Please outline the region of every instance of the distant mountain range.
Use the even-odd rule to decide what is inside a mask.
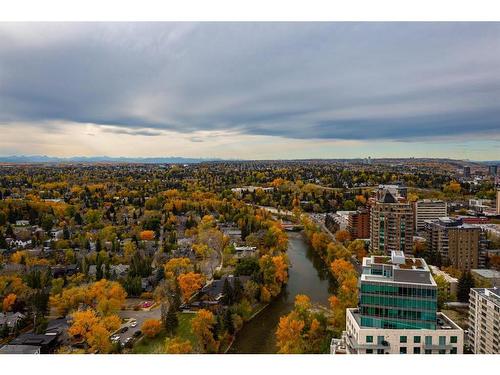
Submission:
[[[0,156],[0,163],[94,163],[121,163],[166,164],[189,164],[213,161],[242,161],[245,159],[196,158],[174,157],[120,157],[98,156],[84,157],[86,156],[64,157],[57,157],[42,155],[13,155],[11,156]],[[500,161],[483,161],[461,160],[438,158],[373,158],[371,162],[380,163],[384,163],[398,161],[438,161],[465,164],[500,165]],[[352,158],[348,159],[332,158],[330,159],[290,159],[294,161],[324,161],[347,162],[359,162],[367,158]],[[276,161],[288,161],[285,159],[276,159]]]
[[[220,160],[221,159],[209,158],[195,158],[173,157],[114,157],[102,156],[86,157],[82,156],[70,157],[54,157],[42,155],[32,155],[28,156],[24,155],[18,156],[0,156],[0,163],[148,163],[155,164],[170,163],[181,164],[198,163],[208,161]]]

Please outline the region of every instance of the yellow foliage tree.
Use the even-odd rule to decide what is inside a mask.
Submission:
[[[214,338],[212,330],[216,322],[214,315],[209,310],[202,309],[197,312],[195,317],[192,319],[191,324],[192,330],[197,338],[202,350],[207,353],[217,353],[219,346],[219,342]]]
[[[168,354],[187,354],[192,352],[192,346],[189,340],[183,340],[177,337],[173,338],[167,338],[165,342],[165,353]]]
[[[178,276],[183,273],[189,272],[194,268],[189,258],[182,257],[184,258],[173,258],[168,261],[164,266],[164,272],[166,278],[171,279]]]
[[[303,327],[304,329],[305,322],[299,319],[295,319],[293,315],[289,313],[289,315],[281,317],[279,323],[278,327],[276,331],[277,345],[279,349],[278,352],[282,354],[299,354],[303,352],[304,343],[301,334]]]

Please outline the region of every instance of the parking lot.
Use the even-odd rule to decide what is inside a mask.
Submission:
[[[161,310],[159,306],[155,306],[150,310],[121,310],[118,314],[124,321],[119,330],[112,335],[118,335],[118,340],[122,346],[125,346],[127,340],[132,341],[141,336],[135,333],[140,331],[143,324],[145,320],[150,319],[161,319]],[[134,337],[134,334],[138,336]]]

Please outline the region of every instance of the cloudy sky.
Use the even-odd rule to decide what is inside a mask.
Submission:
[[[414,157],[429,156],[483,160],[500,159],[500,23],[134,23],[28,24],[0,23],[0,155],[107,156],[173,156],[266,159],[271,158]]]

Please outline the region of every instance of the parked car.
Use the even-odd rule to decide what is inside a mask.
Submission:
[[[118,341],[120,340],[120,336],[116,334],[114,335],[112,335],[110,339],[113,343]]]
[[[134,328],[135,327],[137,326],[137,322],[135,321],[131,323],[130,326]]]
[[[120,332],[123,333],[125,333],[128,329],[128,327],[124,326],[126,327],[121,328]]]
[[[142,333],[142,331],[140,330],[138,330],[134,332],[133,336],[135,337],[139,337]]]
[[[132,337],[129,337],[127,338],[123,341],[121,345],[123,346],[121,347],[131,347],[132,343]]]

